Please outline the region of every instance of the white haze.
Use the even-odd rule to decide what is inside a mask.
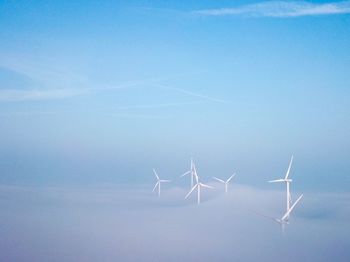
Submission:
[[[203,191],[203,204],[196,206],[195,194],[186,200],[183,199],[188,189],[163,185],[162,196],[159,200],[151,191],[153,185],[141,186],[51,187],[24,187],[0,186],[0,224],[1,244],[0,261],[281,261],[350,261],[350,228],[348,224],[350,193],[312,193],[304,192],[304,197],[292,215],[290,223],[283,235],[279,225],[272,220],[256,214],[256,212],[275,217],[281,216],[284,210],[284,195],[282,191],[270,191],[234,184],[230,185],[229,193],[225,196],[222,184],[213,184],[217,189]],[[299,193],[293,193],[294,201]]]

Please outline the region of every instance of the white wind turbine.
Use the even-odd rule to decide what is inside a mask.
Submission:
[[[158,186],[158,197],[160,197],[160,191],[161,183],[166,182],[172,182],[169,180],[161,180],[158,175],[156,171],[155,170],[154,168],[153,171],[156,177],[157,181],[152,191],[153,193]]]
[[[289,217],[292,211],[297,204],[301,199],[303,197],[303,193],[295,202],[287,212],[280,218],[275,218],[253,211],[256,214],[262,216],[266,218],[271,219],[276,222],[280,224],[282,228],[282,230],[284,233],[285,225],[289,224]]]
[[[275,221],[279,223],[282,227],[282,231],[284,232],[285,225],[288,224],[289,224],[289,216],[292,211],[297,204],[301,199],[303,197],[303,193],[295,202],[280,219],[275,219]]]
[[[285,177],[281,179],[274,180],[268,181],[271,183],[278,182],[282,182],[286,183],[286,188],[287,186],[286,193],[286,211],[288,214],[288,210],[290,210],[290,206],[292,201],[291,199],[290,188],[290,184],[292,181],[293,180],[288,178],[289,176],[290,171],[293,160],[293,155],[292,155]]]
[[[213,187],[202,183],[200,181],[199,183],[199,178],[196,173],[195,177],[196,179],[196,184],[194,185],[190,191],[185,197],[186,200],[194,190],[197,189],[197,202],[199,206],[200,203],[200,196],[201,188],[208,188],[213,189]]]
[[[295,202],[287,212],[283,215],[281,219],[275,219],[278,223],[283,224],[289,224],[289,216],[292,211],[297,204],[301,199],[303,197],[303,193]]]
[[[232,178],[235,177],[236,174],[235,173],[232,175],[225,181],[216,177],[213,177],[214,179],[224,184],[225,186],[225,193],[229,192],[228,191],[228,185]]]
[[[192,158],[191,159],[191,165],[190,170],[181,175],[180,177],[185,177],[183,176],[190,175],[191,177],[191,188],[193,188],[194,184],[194,178],[197,178],[197,174],[194,162]]]

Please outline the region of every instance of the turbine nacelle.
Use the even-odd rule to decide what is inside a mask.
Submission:
[[[286,225],[287,224],[288,225],[289,224],[289,220],[287,220],[275,219],[275,221],[282,225]]]
[[[191,157],[191,165],[190,170],[185,172],[185,173],[180,176],[181,177],[185,177],[183,176],[190,175],[191,177],[191,188],[192,188],[194,184],[194,180],[195,178],[197,184],[198,182],[198,177],[195,166],[193,159]]]
[[[199,206],[200,203],[200,196],[201,188],[206,188],[213,189],[214,187],[204,184],[198,181],[198,176],[196,177],[197,179],[197,183],[196,183],[185,197],[186,200],[196,188],[197,190],[197,202]]]

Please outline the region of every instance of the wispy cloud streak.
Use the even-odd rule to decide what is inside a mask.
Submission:
[[[163,108],[176,107],[180,106],[191,105],[201,104],[204,102],[200,101],[195,101],[193,102],[177,102],[171,103],[153,104],[145,104],[135,105],[125,106],[121,106],[116,109],[120,110],[139,109],[148,109]]]
[[[65,89],[61,88],[63,89],[49,89],[43,90],[45,89],[29,90],[14,90],[8,89],[0,90],[0,102],[6,102],[25,101],[46,100],[55,99],[59,99],[76,96],[86,93],[83,89]]]
[[[62,81],[64,78],[64,74],[57,74],[56,77],[48,77],[51,75],[51,71],[47,70],[40,73],[38,69],[33,73],[30,69],[30,67],[18,66],[12,64],[8,65],[0,63],[0,70],[2,68],[10,70],[21,76],[25,76],[33,82],[36,87],[27,88],[24,83],[23,88],[14,89],[8,88],[4,85],[0,86],[0,102],[36,101],[62,99],[67,98],[92,94],[102,92],[124,89],[142,88],[154,86],[159,82],[164,81],[176,76],[168,76],[128,81],[117,84],[97,84],[87,80],[87,77],[78,76],[74,78],[74,74],[70,73],[70,80],[66,81]],[[155,107],[165,107],[182,105],[182,103],[165,104],[157,105]],[[195,94],[178,88],[177,91],[193,96]],[[201,96],[203,98],[207,99],[209,97]],[[167,87],[167,89],[176,89]],[[197,93],[195,96],[200,97]],[[144,107],[143,105],[139,108]]]
[[[192,11],[192,14],[204,16],[237,16],[260,17],[271,17],[282,18],[293,17],[310,16],[325,15],[346,14],[350,13],[350,1],[333,2],[323,3],[315,3],[303,1],[271,1],[267,2],[263,2],[254,4],[244,5],[236,7],[231,7],[212,9],[208,9],[198,10]]]
[[[200,98],[209,101],[219,103],[228,103],[228,101],[222,99],[209,96],[200,94],[195,92],[190,91],[179,88],[171,87],[166,85],[160,84],[155,84],[152,86],[154,86],[165,89],[172,90],[194,97]]]

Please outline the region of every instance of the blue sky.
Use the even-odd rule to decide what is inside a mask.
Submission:
[[[265,181],[285,172],[290,156],[294,154],[293,176],[302,190],[347,191],[350,185],[348,157],[350,153],[350,104],[349,77],[350,53],[349,2],[314,1],[310,2],[206,1],[166,1],[106,1],[99,3],[92,1],[0,1],[0,167],[2,184],[72,184],[107,183],[140,184],[154,182],[151,171],[153,167],[170,177],[176,176],[188,168],[191,155],[195,159],[200,173],[205,177],[211,177],[214,173],[229,174],[235,169],[241,183],[265,188]]]

